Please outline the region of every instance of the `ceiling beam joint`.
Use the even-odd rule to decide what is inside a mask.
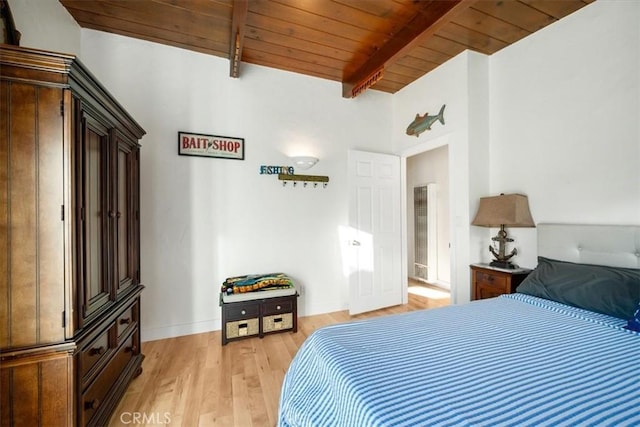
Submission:
[[[413,49],[423,43],[425,39],[431,36],[477,0],[448,0],[444,1],[425,1],[417,3],[423,6],[409,24],[399,31],[382,46],[355,72],[343,79],[342,86],[343,98],[353,98],[372,86],[380,80],[385,69],[405,56]]]

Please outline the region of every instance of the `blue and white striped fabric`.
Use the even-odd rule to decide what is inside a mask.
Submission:
[[[640,333],[625,329],[626,320],[594,313],[522,294],[512,294],[459,306],[452,306],[329,326],[318,330],[309,336],[293,360],[285,377],[279,407],[279,427],[447,426],[640,426]]]

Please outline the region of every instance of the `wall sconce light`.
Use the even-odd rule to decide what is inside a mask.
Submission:
[[[292,156],[291,159],[295,167],[304,170],[310,169],[312,167],[319,161],[319,159],[311,156]]]

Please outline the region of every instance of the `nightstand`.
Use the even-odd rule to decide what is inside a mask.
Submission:
[[[473,300],[490,298],[509,293],[515,293],[517,287],[526,277],[532,270],[524,268],[510,269],[505,269],[492,267],[487,264],[470,264],[471,271],[472,287],[472,298]]]

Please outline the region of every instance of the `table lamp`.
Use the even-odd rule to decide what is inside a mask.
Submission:
[[[514,240],[508,237],[504,227],[536,227],[530,212],[527,196],[519,194],[506,194],[501,193],[499,196],[485,197],[480,198],[480,204],[472,225],[488,227],[500,227],[500,230],[496,236],[491,239],[495,242],[498,242],[498,252],[490,244],[489,249],[495,258],[490,264],[490,266],[508,269],[513,269],[519,267],[510,261],[513,256],[517,255],[517,249],[513,248],[510,254],[506,254],[506,243]]]

